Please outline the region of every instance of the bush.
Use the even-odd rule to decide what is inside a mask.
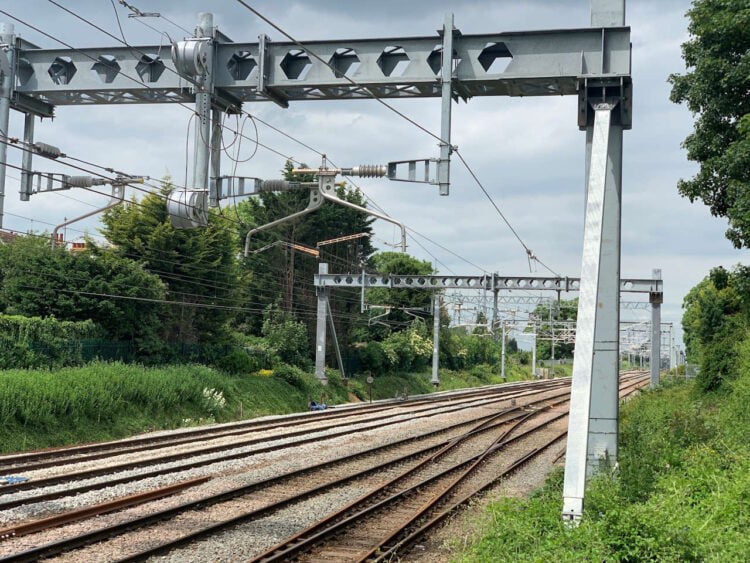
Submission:
[[[277,365],[273,370],[273,376],[282,380],[294,387],[301,390],[307,390],[307,385],[305,381],[305,372],[298,367],[285,364]]]
[[[258,362],[254,360],[246,350],[239,348],[233,348],[226,354],[219,358],[216,362],[216,367],[225,372],[234,375],[243,375],[258,371],[262,366],[258,365]]]
[[[355,345],[355,349],[357,353],[357,357],[359,364],[361,370],[377,374],[382,373],[387,369],[388,360],[380,342],[373,341],[366,342]]]
[[[99,337],[103,332],[91,321],[74,322],[57,320],[53,317],[42,318],[0,314],[0,352],[0,369],[51,368],[84,364],[83,348],[86,342]]]
[[[289,315],[281,311],[275,306],[270,306],[264,314],[265,318],[262,328],[262,333],[268,344],[283,362],[306,368],[311,366],[311,362],[306,325],[302,322],[296,321]]]

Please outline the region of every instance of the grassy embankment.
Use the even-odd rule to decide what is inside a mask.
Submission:
[[[621,411],[621,451],[619,477],[603,476],[593,481],[588,489],[584,517],[580,527],[569,529],[561,521],[562,471],[555,472],[543,488],[528,499],[505,499],[491,504],[480,524],[482,537],[463,551],[460,561],[747,561],[750,554],[750,418],[750,341],[746,340],[742,349],[739,374],[727,390],[708,395],[698,393],[694,385],[678,379],[626,403]]]
[[[204,366],[173,366],[150,368],[112,363],[95,363],[84,367],[55,370],[0,370],[0,453],[126,437],[143,431],[181,427],[213,422],[222,422],[265,415],[305,411],[310,399],[320,400],[323,392],[325,401],[331,404],[349,402],[354,396],[365,401],[368,397],[368,386],[363,377],[353,378],[345,386],[336,372],[329,373],[329,385],[324,387],[311,375],[287,366],[263,374],[232,376]],[[408,388],[410,394],[433,392],[429,372],[376,377],[372,387],[373,399],[391,398]],[[466,372],[441,371],[441,391],[501,382],[499,376],[486,367],[478,367]],[[508,369],[508,381],[523,379],[527,375],[519,365]]]

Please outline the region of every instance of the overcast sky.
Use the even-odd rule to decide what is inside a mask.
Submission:
[[[688,0],[628,0],[626,21],[632,27],[634,102],[633,129],[624,133],[622,277],[650,277],[652,268],[662,268],[665,287],[664,321],[680,322],[682,297],[714,266],[747,262],[747,253],[734,250],[724,236],[726,220],[713,218],[702,204],[692,204],[677,194],[676,181],[693,175],[697,166],[688,162],[680,143],[692,129],[692,117],[685,107],[670,103],[668,74],[685,71],[679,45],[686,40]],[[453,106],[453,140],[530,249],[561,275],[579,276],[583,225],[584,135],[576,126],[576,97],[514,98],[486,97]],[[582,27],[589,25],[589,0],[465,1],[427,0],[312,0],[304,1],[262,0],[251,4],[299,40],[435,35],[447,11],[454,11],[456,27],[466,34]],[[55,119],[37,123],[36,140],[57,145],[67,154],[153,178],[171,174],[180,185],[184,182],[186,129],[190,113],[177,105],[58,107]],[[508,275],[529,273],[524,250],[459,163],[453,162],[451,196],[439,197],[433,186],[364,179],[359,185],[389,214],[485,270]],[[296,102],[285,110],[271,103],[245,104],[244,108],[326,154],[341,166],[438,156],[435,141],[373,100],[354,101]],[[200,11],[212,10],[219,29],[235,41],[255,41],[261,32],[281,41],[282,36],[233,0],[132,0],[141,11],[159,12],[183,27],[193,29]],[[31,203],[18,200],[18,171],[8,169],[5,227],[40,231],[80,214],[105,203],[108,197],[83,191],[33,196]],[[44,0],[0,0],[1,8],[74,46],[114,46],[115,41]],[[58,0],[114,34],[118,26],[110,0]],[[394,101],[393,105],[432,131],[440,131],[439,99]],[[313,152],[260,125],[260,142],[315,166],[319,159]],[[261,149],[253,159],[237,168],[238,175],[274,178],[283,164],[282,158]],[[124,33],[131,44],[158,44],[161,36],[132,18],[118,5]],[[418,238],[442,264],[444,273],[477,274],[476,267]],[[16,22],[16,32],[43,48],[59,47],[50,39]],[[148,19],[148,23],[178,39],[185,33],[163,19]],[[377,221],[376,236],[390,243],[398,238],[392,225]],[[11,135],[22,136],[22,115],[11,112]],[[434,262],[434,258],[410,240],[409,252]],[[83,221],[75,227],[96,235],[96,220]],[[36,159],[35,169],[64,171],[48,161]],[[19,151],[9,149],[9,162],[20,163]],[[68,239],[82,235],[70,229]]]

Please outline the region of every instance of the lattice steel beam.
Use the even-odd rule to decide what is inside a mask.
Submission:
[[[510,277],[494,276],[495,283],[493,287],[493,276],[437,276],[365,274],[364,279],[361,273],[352,274],[319,274],[314,277],[315,287],[321,287],[384,288],[429,289],[433,290],[448,289],[461,289],[549,291],[578,291],[580,287],[580,278],[565,278],[530,276],[516,276]],[[620,291],[626,293],[661,293],[663,285],[661,280],[647,279],[620,279]]]
[[[304,42],[308,49],[330,63],[330,67],[310,56],[290,42],[272,42],[263,35],[258,43],[216,43],[214,55],[214,86],[216,94],[230,102],[273,101],[284,105],[291,101],[369,98],[366,89],[381,98],[441,97],[441,37],[436,35],[424,37],[404,37]],[[452,97],[466,99],[476,96],[524,96],[579,95],[583,80],[630,81],[630,31],[628,27],[594,27],[565,30],[456,35],[453,42]],[[193,102],[195,97],[192,81],[179,75],[164,46],[155,45],[70,49],[40,49],[29,43],[18,41],[14,108],[27,112],[31,100],[43,104],[40,109],[58,105]],[[359,85],[352,85],[344,76],[354,79]]]

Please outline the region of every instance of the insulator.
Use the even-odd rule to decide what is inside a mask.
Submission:
[[[361,165],[352,168],[352,175],[362,177],[382,177],[386,175],[387,171],[387,167],[384,165]]]
[[[92,187],[94,184],[94,178],[90,176],[68,176],[66,183],[69,187],[81,187],[79,188]]]
[[[62,151],[57,147],[42,142],[38,142],[33,144],[35,151],[40,155],[49,158],[56,159],[63,155]]]
[[[260,191],[263,192],[286,191],[290,189],[290,184],[287,180],[274,179],[272,180],[267,180],[263,181],[260,187]]]

